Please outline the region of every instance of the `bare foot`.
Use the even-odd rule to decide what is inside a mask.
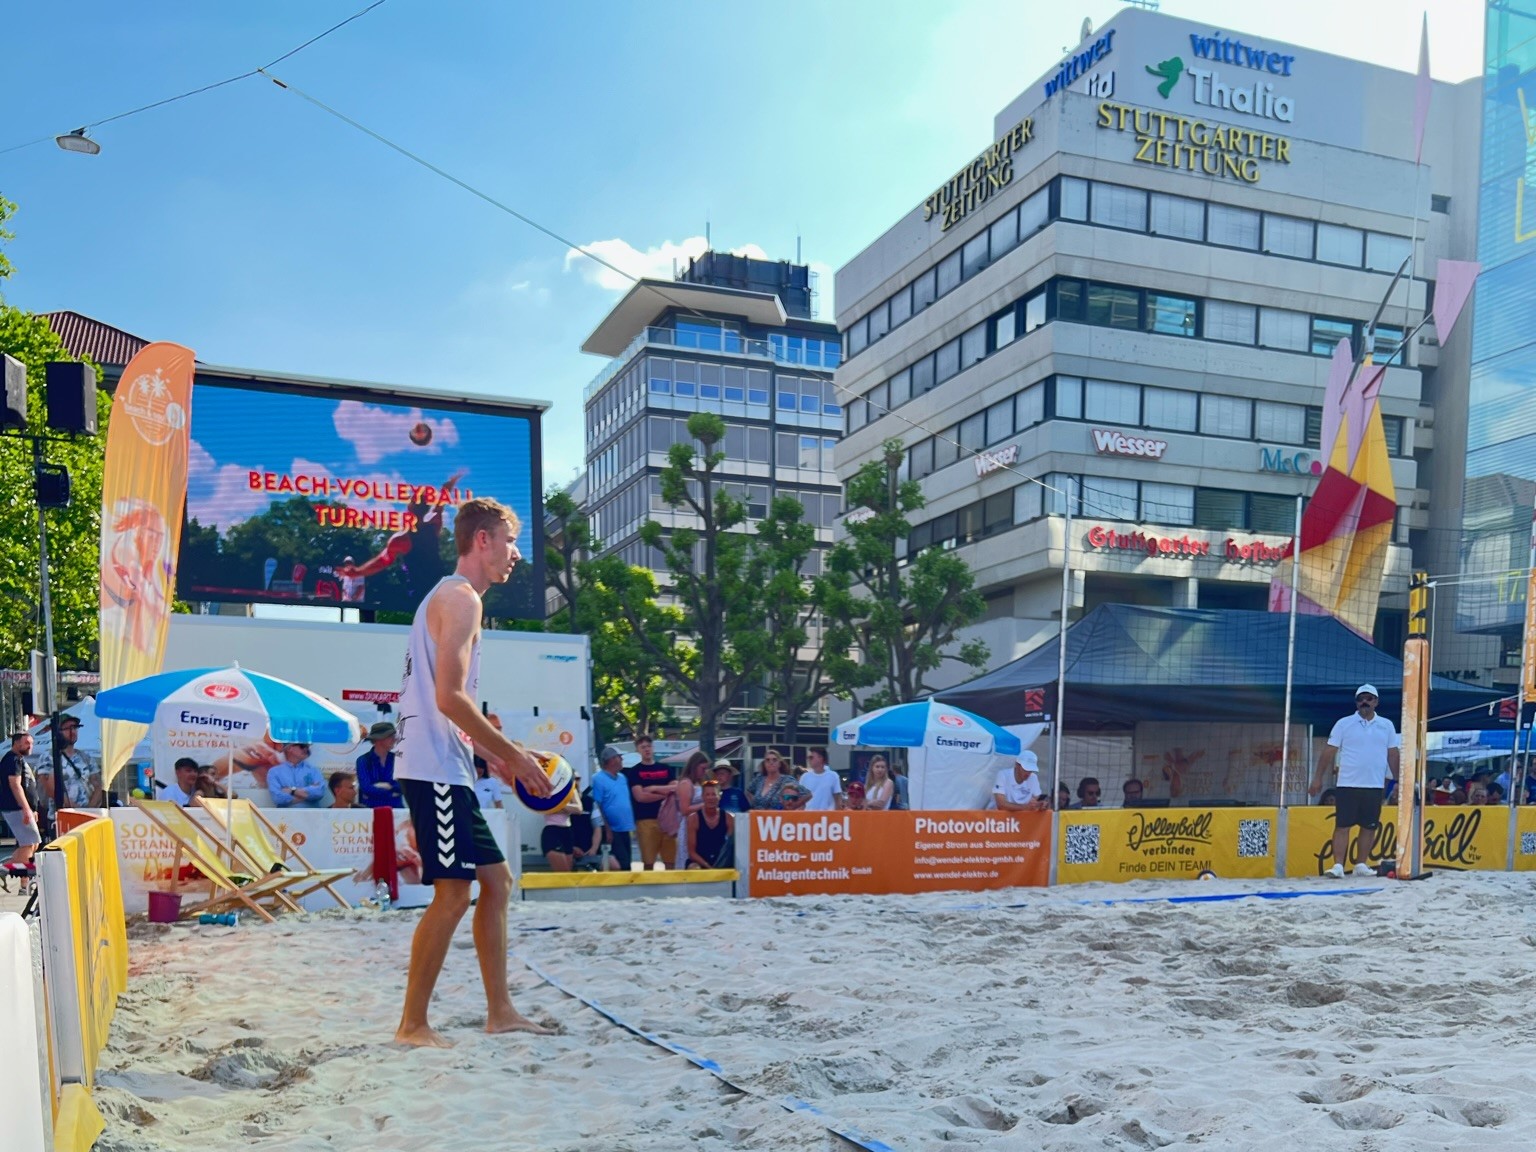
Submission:
[[[508,1012],[495,1014],[488,1018],[486,1029],[487,1033],[494,1034],[513,1032],[526,1032],[536,1035],[556,1035],[555,1030],[533,1021],[513,1009]]]
[[[425,1025],[409,1029],[402,1025],[397,1031],[394,1038],[395,1043],[408,1046],[439,1048],[447,1049],[453,1047],[452,1042],[430,1027]]]

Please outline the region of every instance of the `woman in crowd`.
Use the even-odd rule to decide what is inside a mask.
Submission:
[[[794,780],[784,771],[785,763],[783,756],[777,749],[769,748],[765,754],[749,790],[749,800],[753,809],[785,810],[784,799],[785,790]]]
[[[1058,786],[1057,799],[1057,808],[1060,810],[1068,810],[1072,805],[1072,793],[1070,787],[1064,782]]]
[[[701,750],[692,754],[686,763],[682,776],[675,784],[677,803],[680,814],[680,831],[677,837],[677,849],[674,867],[682,871],[688,866],[687,825],[689,817],[703,808],[702,784],[709,775],[711,764],[710,757]]]
[[[889,810],[895,794],[895,786],[885,757],[877,755],[871,761],[866,775],[865,786],[865,810]]]

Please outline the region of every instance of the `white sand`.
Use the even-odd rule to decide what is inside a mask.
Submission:
[[[391,1047],[414,912],[324,914],[273,926],[141,928],[133,942],[133,975],[105,1057],[99,1101],[110,1120],[101,1150],[320,1149],[539,1149],[543,1150],[820,1149],[830,1146],[824,1127],[771,1102],[791,1094],[898,1150],[1206,1147],[1224,1149],[1536,1148],[1536,921],[1529,876],[1444,874],[1422,883],[1344,882],[1385,888],[1375,895],[1213,903],[1084,905],[1083,900],[1244,891],[1319,891],[1331,880],[1111,885],[906,898],[733,902],[703,900],[513,906],[512,948],[625,1018],[719,1062],[747,1094],[626,1032],[511,962],[514,999],[526,1013],[564,1025],[558,1037],[487,1036],[467,922],[450,953],[434,1013],[458,1047],[446,1052]]]

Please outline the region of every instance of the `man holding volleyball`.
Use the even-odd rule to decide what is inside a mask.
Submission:
[[[521,1015],[511,1003],[507,979],[507,912],[513,876],[482,815],[475,790],[474,755],[482,755],[497,778],[522,785],[532,796],[548,796],[551,787],[542,763],[520,746],[505,738],[477,708],[482,596],[492,585],[506,582],[521,557],[515,542],[520,526],[515,512],[493,500],[476,498],[459,506],[453,530],[459,559],[454,573],[440,580],[417,609],[411,628],[400,700],[395,774],[410,813],[425,882],[434,886],[433,897],[413,937],[402,1018],[394,1040],[406,1045],[448,1047],[452,1044],[429,1025],[427,1014],[432,991],[445,961],[453,933],[470,904],[470,884],[478,879],[481,889],[473,920],[473,935],[488,1004],[487,1032],[527,1031],[546,1035],[550,1031]]]

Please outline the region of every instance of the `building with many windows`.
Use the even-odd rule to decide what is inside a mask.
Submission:
[[[848,415],[836,471],[844,480],[896,435],[909,445],[904,473],[922,482],[928,506],[914,517],[907,555],[932,547],[961,550],[989,604],[977,634],[990,645],[993,667],[1017,657],[1058,626],[1065,549],[1074,613],[1107,602],[1261,609],[1302,499],[1316,485],[1328,360],[1341,338],[1359,348],[1401,264],[1416,250],[1413,281],[1398,283],[1373,334],[1375,363],[1389,363],[1380,397],[1398,506],[1376,634],[1385,645],[1400,644],[1409,569],[1459,533],[1459,506],[1436,508],[1430,478],[1460,475],[1462,445],[1437,436],[1437,413],[1464,422],[1468,367],[1463,326],[1442,350],[1432,325],[1405,347],[1403,335],[1423,317],[1437,257],[1471,259],[1475,233],[1477,82],[1435,85],[1421,168],[1415,164],[1414,76],[1309,49],[1239,37],[1156,13],[1126,9],[998,115],[985,148],[838,272],[836,299],[847,355],[835,378]]]
[[[801,502],[821,541],[828,544],[841,501],[832,461],[844,418],[831,380],[842,354],[835,326],[814,319],[812,275],[804,266],[709,252],[693,261],[675,282],[642,280],[619,301],[582,346],[583,351],[610,358],[586,391],[586,510],[603,549],[666,576],[661,555],[638,540],[641,525],[652,518],[667,528],[696,525],[696,516],[667,506],[661,498],[660,479],[670,445],[688,440],[687,419],[702,410],[721,415],[726,427],[720,476],[747,504],[750,521],[764,517],[774,495],[791,495]],[[821,561],[819,550],[808,567],[814,572]]]

